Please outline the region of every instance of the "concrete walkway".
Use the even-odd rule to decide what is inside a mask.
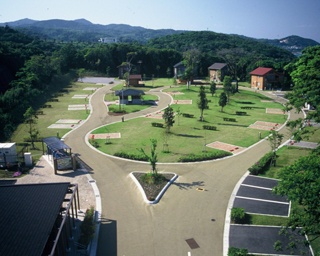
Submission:
[[[214,255],[223,255],[223,237],[226,211],[231,193],[238,181],[246,172],[250,166],[270,150],[269,142],[264,140],[236,156],[221,160],[200,163],[178,164],[159,164],[160,171],[177,173],[179,177],[176,181],[167,191],[158,205],[147,205],[143,200],[137,187],[129,177],[129,173],[133,171],[148,171],[148,163],[137,163],[106,156],[88,146],[86,142],[86,136],[90,131],[99,126],[121,121],[121,117],[108,116],[107,109],[103,101],[104,95],[109,92],[112,85],[107,85],[96,91],[91,100],[92,112],[88,121],[67,135],[64,140],[75,152],[80,154],[80,158],[94,170],[92,176],[96,181],[101,194],[102,210],[102,215],[97,255],[154,255],[165,256],[188,255],[189,251],[193,256]],[[151,92],[159,97],[159,105],[139,112],[126,115],[125,120],[160,110],[166,107],[173,100],[169,95],[161,93],[158,89]],[[285,127],[281,129],[285,140],[291,136]],[[303,116],[292,111],[290,118],[295,119]],[[185,241],[192,242],[198,246],[192,246]],[[198,186],[204,189],[204,191],[197,190]]]

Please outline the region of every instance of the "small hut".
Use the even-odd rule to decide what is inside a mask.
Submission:
[[[134,104],[138,105],[142,103],[142,95],[145,95],[144,91],[135,89],[123,89],[115,92],[115,95],[119,97],[119,100],[120,104],[126,104],[124,105],[130,104]]]

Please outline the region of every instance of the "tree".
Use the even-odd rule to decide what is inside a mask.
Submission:
[[[293,90],[288,96],[290,103],[298,109],[302,109],[306,104],[310,104],[314,109],[316,111],[310,111],[307,115],[307,119],[315,119],[316,121],[320,121],[320,93],[319,95],[320,87],[320,45],[312,47],[309,47],[304,50],[302,55],[300,56],[298,60],[290,64],[285,67],[289,72],[291,76],[293,83]]]
[[[28,125],[28,129],[29,139],[30,140],[32,149],[35,149],[35,144],[33,143],[37,140],[40,133],[38,129],[36,127],[36,119],[38,118],[35,111],[34,111],[32,107],[29,107],[26,111],[24,115],[25,123],[29,124]]]
[[[183,58],[183,63],[185,67],[185,71],[184,76],[188,82],[188,90],[189,88],[189,84],[190,82],[196,74],[197,67],[201,57],[201,52],[197,49],[192,49],[185,52],[184,51]]]
[[[137,54],[136,52],[128,52],[126,56],[126,61],[121,64],[121,66],[126,68],[127,73],[125,79],[126,87],[130,86],[129,85],[129,79],[132,68],[132,63],[131,63],[133,59]]]
[[[164,110],[164,114],[162,116],[163,120],[164,119],[166,131],[168,133],[170,133],[170,129],[173,125],[175,122],[174,118],[175,118],[173,109],[172,108],[169,104],[168,107]]]
[[[200,121],[204,121],[203,114],[204,110],[207,109],[208,109],[208,101],[206,97],[205,88],[204,86],[200,86],[199,97],[197,104],[198,104],[198,108],[200,109]]]
[[[226,92],[227,98],[227,102],[231,101],[230,100],[230,95],[231,95],[233,91],[232,86],[232,80],[230,76],[225,76],[223,82],[223,87],[225,94]]]
[[[216,89],[216,84],[213,80],[210,84],[210,91],[213,97],[214,93],[215,95]]]
[[[271,149],[273,153],[273,156],[271,162],[272,163],[276,166],[276,152],[277,148],[281,145],[283,137],[283,134],[281,134],[277,131],[273,130],[271,130],[271,133],[269,137],[268,138],[269,144],[270,142]]]
[[[155,139],[151,139],[151,154],[149,155],[148,156],[142,148],[141,147],[140,151],[148,160],[152,168],[152,173],[153,175],[157,175],[157,171],[156,166],[158,160],[157,157],[156,149],[157,147],[157,140]]]
[[[220,94],[219,101],[219,106],[221,106],[221,112],[223,112],[223,108],[227,105],[227,96],[225,92],[223,92]]]
[[[291,227],[293,230],[297,227],[302,227],[301,234],[305,233],[309,236],[309,240],[311,241],[320,237],[320,160],[320,146],[308,156],[300,157],[294,164],[281,169],[278,176],[280,180],[278,184],[274,189],[277,194],[288,196],[288,199],[299,204],[300,207],[294,208],[290,216],[287,228]]]

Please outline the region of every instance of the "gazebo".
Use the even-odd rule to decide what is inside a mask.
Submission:
[[[135,89],[123,89],[115,92],[115,95],[119,97],[119,103],[122,104],[135,104],[137,105],[142,103],[141,95],[145,95],[144,91]]]
[[[58,138],[56,137],[48,137],[43,139],[43,143],[47,144],[46,145],[46,152],[44,149],[44,144],[43,147],[43,152],[52,157],[54,164],[54,170],[62,170],[73,169],[74,165],[71,153],[71,148]]]

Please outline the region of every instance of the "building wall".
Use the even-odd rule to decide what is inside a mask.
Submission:
[[[266,86],[265,82],[265,77],[263,76],[251,75],[251,88],[260,90],[264,90]]]

